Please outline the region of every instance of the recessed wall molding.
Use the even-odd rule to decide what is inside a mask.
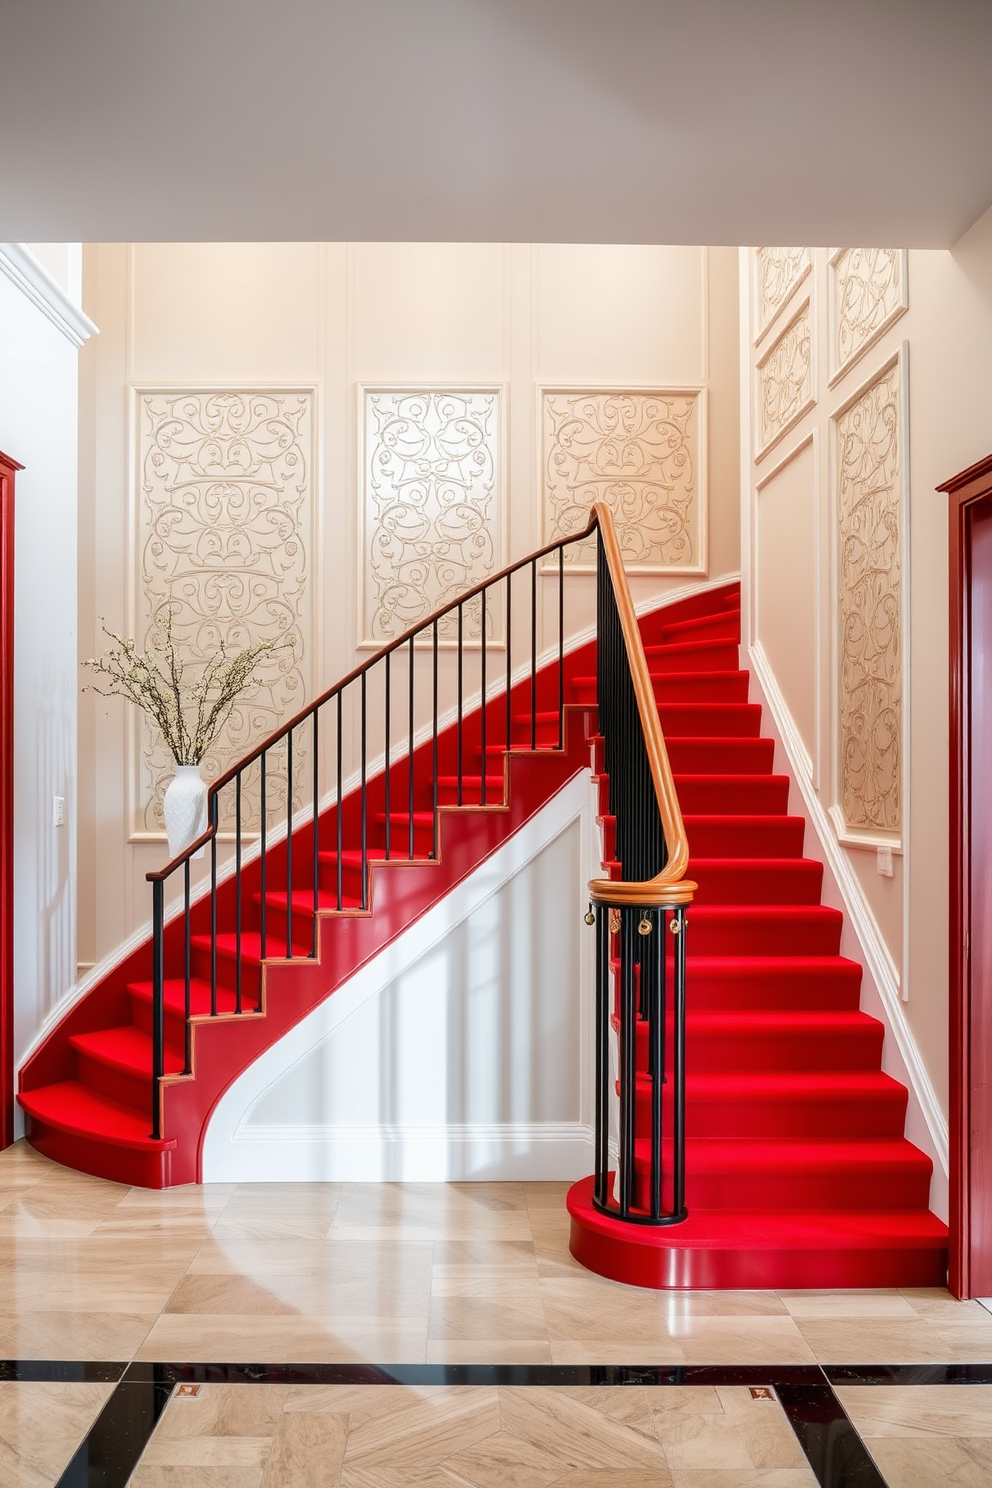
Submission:
[[[569,538],[586,526],[591,506],[599,500],[610,506],[628,571],[649,575],[706,574],[706,391],[701,385],[668,388],[609,388],[543,387],[539,390],[541,433],[542,544]],[[593,540],[566,549],[565,564],[571,572],[594,572],[596,547]],[[557,572],[557,562],[548,564],[545,572]]]
[[[808,294],[798,309],[758,362],[755,373],[756,460],[761,460],[814,405],[816,400],[814,375],[812,299]]]
[[[132,395],[132,427],[135,473],[133,634],[146,641],[171,610],[173,634],[195,666],[213,658],[222,644],[234,652],[262,640],[277,642],[276,648],[260,659],[253,684],[233,708],[222,736],[202,764],[205,778],[215,778],[304,704],[311,691],[314,438],[314,387],[236,387],[188,388],[135,386]],[[160,738],[152,737],[141,718],[134,728],[131,841],[160,840],[163,836],[161,800],[174,766]],[[274,757],[266,791],[272,811],[286,810],[286,775]],[[245,830],[257,828],[253,791],[244,800]],[[308,741],[299,739],[294,766],[302,771]]]
[[[503,567],[505,547],[503,386],[363,385],[359,389],[360,427],[360,571],[362,578],[361,648],[372,649],[386,644]],[[464,636],[469,645],[481,642],[481,607],[477,600],[464,606]],[[487,644],[501,642],[503,622],[496,600],[487,607]],[[439,645],[450,647],[458,643],[454,614],[439,625]]]
[[[794,292],[810,273],[812,266],[812,250],[808,247],[758,247],[752,251],[753,281],[753,301],[755,308],[754,345],[761,341]]]
[[[908,251],[904,249],[869,248],[841,248],[831,256],[828,273],[828,315],[830,330],[830,387],[834,386],[908,309]]]
[[[834,676],[836,765],[833,816],[841,840],[864,845],[898,845],[902,823],[904,728],[903,596],[905,564],[906,461],[903,448],[906,426],[902,353],[889,358],[832,416],[835,550],[834,579],[837,659]]]

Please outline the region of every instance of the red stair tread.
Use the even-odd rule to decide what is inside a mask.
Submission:
[[[191,1017],[211,1016],[211,991],[209,982],[191,977],[190,994]],[[183,1015],[185,1004],[185,985],[182,979],[167,978],[164,985],[164,1004],[167,1013]],[[218,984],[216,995],[218,1014],[234,1014],[236,1010],[236,995],[234,990]],[[136,982],[128,985],[128,993],[134,999],[147,1005],[152,1003],[152,982]],[[251,998],[244,998],[243,1003],[246,1012],[252,1012]]]
[[[149,1135],[150,1116],[101,1095],[80,1081],[70,1080],[20,1093],[19,1099],[26,1112],[49,1126],[72,1135],[82,1134],[97,1142],[139,1151],[158,1152],[175,1150],[177,1144],[176,1139],[153,1140]]]
[[[73,1048],[117,1070],[146,1074],[150,1080],[152,1067],[152,1038],[133,1025],[122,1026],[72,1036],[70,1043]],[[164,1049],[165,1074],[181,1073],[184,1065],[184,1051],[167,1042]]]

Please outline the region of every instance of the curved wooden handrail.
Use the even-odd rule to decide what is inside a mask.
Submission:
[[[593,505],[587,526],[564,541],[568,543],[584,539],[599,529],[612,581],[667,851],[667,864],[657,876],[644,882],[596,879],[588,885],[593,901],[628,907],[676,907],[690,903],[698,885],[683,877],[688,864],[688,844],[643,647],[610,508],[601,502]],[[413,627],[369,657],[265,739],[214,782],[208,790],[208,819],[213,817],[215,800],[223,787],[376,664],[484,590],[564,546],[561,539],[531,553],[468,590],[423,622]],[[146,872],[146,880],[152,884],[165,880],[217,835],[217,826],[211,821],[203,835],[161,869]]]
[[[598,879],[589,882],[589,893],[593,901],[620,907],[681,907],[691,902],[698,885],[684,876],[689,862],[688,843],[637,619],[627,581],[611,510],[607,505],[598,502],[591,508],[601,535],[605,557],[610,572],[667,851],[667,863],[656,877],[642,882]]]

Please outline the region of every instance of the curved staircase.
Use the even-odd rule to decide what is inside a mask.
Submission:
[[[820,903],[822,865],[803,856],[804,820],[788,812],[790,779],[774,772],[774,741],[761,736],[761,708],[748,701],[749,675],[739,667],[739,590],[732,584],[654,611],[639,622],[690,848],[689,875],[699,886],[687,918],[686,1191],[689,1219],[668,1227],[624,1223],[593,1208],[591,1178],[569,1191],[572,1251],[585,1266],[620,1280],[654,1288],[942,1285],[946,1274],[946,1228],[927,1210],[932,1163],[903,1136],[908,1092],[881,1069],[883,1026],[859,1009],[861,967],[839,955],[842,915]],[[199,1181],[201,1144],[215,1102],[246,1066],[465,877],[591,760],[599,786],[606,872],[619,878],[601,741],[595,733],[596,646],[589,642],[532,671],[530,676],[414,749],[412,775],[406,758],[367,780],[364,819],[356,790],[292,834],[293,862],[314,864],[316,888],[287,890],[287,842],[258,857],[243,864],[240,897],[230,876],[217,887],[215,936],[206,897],[190,909],[190,1019],[185,1016],[185,980],[171,972],[164,978],[164,1045],[152,1136],[153,1003],[151,943],[131,953],[64,1016],[22,1068],[19,1095],[30,1143],[58,1161],[114,1180],[154,1187]],[[646,1026],[637,1026],[636,1179],[642,1206],[649,1178]],[[182,914],[164,927],[167,965],[183,960]]]

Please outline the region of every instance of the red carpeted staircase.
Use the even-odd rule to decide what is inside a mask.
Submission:
[[[667,1229],[620,1224],[591,1208],[591,1179],[576,1184],[569,1195],[573,1253],[592,1270],[652,1287],[878,1286],[942,1283],[946,1265],[946,1230],[927,1210],[931,1163],[903,1137],[907,1091],[880,1070],[883,1027],[859,1010],[860,966],[839,956],[841,914],[820,904],[822,866],[803,857],[804,822],[788,813],[789,778],[773,773],[774,742],[760,736],[761,709],[748,701],[748,674],[739,669],[739,596],[732,585],[657,611],[640,621],[699,889],[688,915],[687,1222]],[[427,744],[414,753],[416,811],[411,845],[406,810],[409,782],[405,761],[391,772],[391,862],[385,862],[385,777],[370,779],[369,908],[362,911],[357,792],[344,799],[339,864],[336,807],[321,815],[318,840],[320,890],[315,929],[311,888],[293,893],[292,959],[286,958],[286,846],[267,853],[268,947],[263,964],[258,939],[261,886],[257,861],[243,872],[243,1013],[235,1013],[234,883],[222,883],[218,903],[218,1014],[210,1016],[208,904],[193,906],[191,1074],[184,1067],[183,981],[166,981],[166,1075],[161,1087],[162,1139],[151,1138],[151,958],[148,944],[133,952],[67,1013],[22,1068],[19,1094],[30,1142],[60,1162],[122,1182],[158,1187],[199,1180],[201,1145],[213,1106],[236,1075],[466,876],[588,763],[596,697],[594,644],[585,644],[565,656],[565,748],[558,748],[557,670],[553,664],[513,689],[512,749],[506,750],[505,697],[488,706],[485,742],[479,710],[465,718],[463,806],[456,805],[455,730],[441,731],[438,754],[438,855],[433,860],[433,764]],[[313,839],[307,827],[293,834],[295,862],[313,861]],[[612,823],[604,813],[604,856],[611,871]],[[165,932],[175,966],[179,920]],[[533,737],[530,709],[535,694],[539,711]],[[345,903],[335,908],[339,870]],[[639,1156],[642,1189],[648,1162]]]
[[[932,1161],[904,1138],[907,1090],[880,1069],[884,1026],[859,1009],[861,966],[839,955],[842,915],[821,903],[822,864],[803,857],[804,819],[788,814],[790,779],[773,772],[774,741],[760,737],[761,708],[748,702],[748,672],[739,670],[739,601],[735,591],[722,591],[704,613],[660,619],[646,650],[690,847],[689,877],[700,887],[687,916],[686,1195],[689,1217],[682,1225],[660,1228],[624,1224],[593,1209],[591,1177],[569,1192],[573,1253],[584,1265],[616,1279],[651,1287],[842,1287],[944,1284],[947,1230],[928,1210]],[[647,1207],[649,1081],[638,1077],[638,1204]],[[604,815],[605,866],[619,876],[611,860],[612,822]],[[646,1069],[646,1024],[638,1027],[638,1069]],[[577,679],[578,696],[595,696],[595,679]],[[601,802],[607,810],[608,782],[600,777]]]

